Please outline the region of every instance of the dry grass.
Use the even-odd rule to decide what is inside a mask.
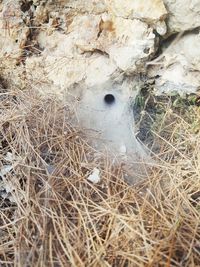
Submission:
[[[123,172],[118,168],[114,168],[106,157],[101,160],[83,138],[78,130],[71,127],[67,120],[65,107],[53,100],[43,100],[28,92],[5,92],[1,94],[0,112],[1,116],[0,129],[0,169],[7,164],[11,164],[5,156],[12,152],[12,161],[13,169],[3,176],[4,182],[12,189],[6,198],[0,197],[0,266],[64,266],[167,266],[200,266],[200,151],[199,133],[200,113],[197,107],[192,107],[189,116],[184,119],[168,107],[153,130],[155,141],[160,146],[160,152],[157,156],[157,167],[144,183],[136,187],[128,186],[123,180]],[[98,167],[101,171],[101,182],[95,186],[86,179],[94,167]]]

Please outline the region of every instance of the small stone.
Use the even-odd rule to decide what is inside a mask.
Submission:
[[[87,179],[89,181],[95,184],[99,183],[101,179],[99,175],[100,173],[99,169],[95,168],[94,167],[92,174],[89,175]]]
[[[165,21],[159,21],[158,23],[157,21],[156,28],[157,33],[161,35],[162,36],[164,36],[167,32],[167,27]]]

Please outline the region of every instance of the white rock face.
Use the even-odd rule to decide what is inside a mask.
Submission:
[[[106,0],[102,1],[92,0],[70,0],[66,1],[60,0],[56,1],[48,0],[43,2],[36,0],[29,6],[23,7],[23,2],[19,0],[3,0],[0,4],[0,56],[1,76],[15,86],[23,88],[29,85],[45,94],[49,92],[58,94],[62,97],[62,92],[68,87],[83,80],[88,87],[108,81],[121,73],[131,75],[146,71],[146,64],[154,55],[157,49],[157,37],[153,31],[156,30],[160,35],[167,36],[175,32],[189,30],[200,25],[200,0],[143,0],[139,1],[133,0],[120,1],[116,0]],[[164,70],[156,69],[162,77],[162,82],[157,82],[157,86],[161,86],[163,91],[170,91],[176,80],[175,72],[182,85],[183,90],[192,91],[197,87],[198,80],[192,71],[186,72],[187,68],[182,62],[185,56],[181,59],[180,51],[171,50],[167,60],[172,63],[169,68],[165,62]],[[193,66],[193,58],[188,56],[187,64],[191,70],[198,71],[198,66]],[[169,58],[176,58],[179,63],[173,64],[174,60]],[[150,72],[155,71],[154,66]],[[188,50],[183,50],[189,55]],[[195,58],[198,62],[198,54]],[[165,22],[166,17],[167,26]]]
[[[147,24],[138,20],[125,19],[116,17],[112,19],[106,14],[100,15],[84,15],[76,16],[71,24],[68,28],[67,34],[63,34],[54,30],[49,36],[47,32],[40,32],[37,38],[39,46],[44,50],[40,57],[33,57],[27,60],[26,68],[28,73],[32,73],[33,66],[37,63],[37,74],[33,77],[33,81],[41,81],[42,77],[38,73],[46,73],[46,77],[52,82],[56,89],[61,91],[75,82],[80,82],[84,77],[87,85],[97,84],[110,79],[110,77],[118,71],[123,71],[127,73],[136,73],[144,68],[144,61],[152,55],[155,51],[154,47],[155,37],[153,33],[153,28],[149,28]],[[41,70],[38,69],[39,65]]]
[[[138,20],[134,19],[133,20],[116,17],[113,21],[113,31],[103,30],[98,40],[99,44],[99,49],[106,52],[109,56],[112,61],[115,62],[116,66],[127,73],[133,73],[137,71],[144,66],[143,62],[152,54],[154,53],[154,46],[155,36],[152,28],[148,28],[147,24]]]
[[[26,83],[24,80],[24,68],[23,64],[18,64],[23,61],[23,56],[22,58],[23,51],[23,47],[25,46],[30,30],[26,25],[23,20],[23,13],[21,10],[20,5],[18,0],[3,0],[0,4],[0,75],[1,79],[6,80],[10,86],[18,87],[23,89]]]
[[[74,9],[78,10],[79,13],[86,13],[99,14],[104,12],[107,11],[107,7],[104,0],[101,1],[97,0],[83,0],[85,1],[80,0],[76,1],[72,0],[65,1],[61,0],[62,3],[66,3],[67,1],[67,6]]]
[[[6,1],[4,0],[1,5],[2,11],[1,9],[0,18],[0,30],[1,28],[0,35],[0,57],[11,56],[17,58],[21,55],[21,49],[23,45],[25,45],[26,40],[27,36],[29,33],[29,28],[24,24],[22,16],[22,12],[20,8],[19,2],[14,0]]]
[[[167,12],[163,4],[162,0],[134,1],[127,0],[125,6],[123,2],[112,0],[100,2],[96,0],[79,1],[47,1],[45,5],[35,0],[26,12],[22,7],[22,2],[18,0],[4,0],[0,5],[1,28],[6,29],[7,34],[2,30],[0,34],[0,41],[3,45],[0,54],[2,57],[15,58],[16,63],[20,61],[26,46],[36,45],[41,51],[40,55],[34,56],[34,52],[30,57],[23,58],[24,65],[17,68],[14,74],[16,84],[25,75],[26,83],[46,94],[49,89],[49,92],[61,94],[64,90],[75,82],[79,82],[84,79],[87,85],[90,86],[104,82],[121,72],[128,74],[137,73],[145,70],[145,61],[149,59],[156,51],[155,46],[156,37],[152,29],[156,28],[160,34],[164,34],[166,30],[164,19]],[[8,75],[10,80],[10,74],[12,70],[10,66],[15,64],[4,62],[1,69],[5,69],[4,75]],[[30,24],[38,30],[32,41],[29,41],[30,28]],[[57,30],[58,24],[62,31]],[[23,86],[20,81],[19,87]]]
[[[99,183],[101,181],[100,174],[100,170],[96,168],[94,168],[92,173],[88,176],[87,180],[95,184]]]
[[[198,0],[163,0],[164,3],[169,13],[168,20],[168,34],[174,33],[175,32],[179,32],[189,30],[200,26],[200,1]]]
[[[139,0],[141,1],[133,0],[120,1],[118,0],[105,0],[109,7],[111,11],[112,12],[113,12],[115,16],[120,17],[132,19],[139,19],[146,22],[151,23],[155,23],[159,21],[164,19],[166,16],[167,12],[164,5],[162,0]]]
[[[198,45],[196,45],[200,43],[200,34],[187,34],[178,40],[173,44],[167,50],[163,52],[163,56],[160,60],[150,67],[149,72],[149,77],[156,76],[160,76],[156,80],[155,88],[157,93],[161,94],[162,93],[178,92],[181,95],[185,93],[193,93],[200,89],[200,50]]]

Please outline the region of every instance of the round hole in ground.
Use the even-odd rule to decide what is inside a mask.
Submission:
[[[115,96],[112,94],[106,94],[104,97],[104,102],[109,105],[113,104],[115,101]]]

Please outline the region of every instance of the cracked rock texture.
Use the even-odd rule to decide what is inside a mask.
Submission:
[[[79,82],[84,78],[87,85],[92,85],[104,82],[109,79],[113,75],[123,72],[129,74],[144,70],[145,62],[155,51],[155,36],[153,33],[153,28],[148,27],[147,23],[134,19],[127,19],[119,17],[112,17],[111,14],[105,13],[100,15],[88,14],[76,15],[66,30],[66,35],[59,31],[55,31],[50,34],[46,31],[40,31],[37,36],[38,45],[43,50],[40,56],[33,56],[27,60],[26,68],[28,73],[32,72],[33,66],[37,63],[37,69],[39,73],[44,72],[39,70],[39,65],[45,72],[46,76],[54,85],[58,87],[61,91],[75,82]],[[34,81],[43,79],[37,74],[32,80]]]
[[[167,9],[169,14],[168,16],[168,20],[167,25],[168,23],[168,29],[169,33],[167,34],[171,34],[175,32],[180,32],[193,29],[200,26],[200,1],[198,0],[164,0],[164,3]]]
[[[194,91],[198,89],[199,83],[200,56],[197,47],[199,41],[198,28],[200,24],[200,0],[194,0],[128,0],[124,1],[112,0],[99,1],[95,0],[55,0],[36,0],[32,1],[26,0],[2,0],[0,4],[0,78],[5,81],[8,85],[23,89],[30,86],[44,94],[49,93],[56,93],[62,97],[62,93],[71,85],[84,81],[86,87],[100,84],[119,76],[130,76],[142,74],[154,79],[156,91],[167,92],[176,90],[181,93]],[[170,45],[168,37],[175,33],[182,33],[187,30],[190,34],[184,35]],[[165,41],[170,48],[166,49]],[[159,60],[155,59],[155,55],[159,57]],[[164,55],[159,55],[161,50]],[[192,31],[196,29],[197,33]]]
[[[148,77],[154,77],[156,82],[156,91],[167,92],[173,90],[191,92],[198,89],[199,80],[196,74],[200,71],[198,49],[193,52],[199,39],[198,35],[191,32],[189,36],[180,38],[176,44],[166,51],[162,50],[164,55],[158,65],[150,64],[159,48],[159,39],[168,37],[172,34],[192,30],[200,26],[200,0],[176,0],[134,0],[106,0],[102,1],[92,0],[73,0],[39,1],[3,0],[0,4],[0,42],[1,46],[0,55],[1,59],[0,68],[0,78],[6,80],[9,86],[16,86],[23,89],[29,86],[45,94],[50,93],[60,94],[70,86],[84,80],[87,87],[105,82],[119,75],[133,75],[142,73]]]
[[[155,82],[155,89],[157,93],[164,93],[177,92],[181,95],[185,93],[193,93],[200,89],[200,50],[198,45],[200,42],[200,34],[187,34],[170,45],[168,49],[164,51],[163,56],[149,68],[149,76],[152,77],[158,76]]]
[[[152,1],[153,5],[151,9],[146,8],[140,15],[142,4],[133,6],[129,0],[127,3],[131,8],[131,14],[122,14],[122,16],[117,12],[124,8],[119,6],[116,1],[104,1],[100,2],[95,0],[85,1],[45,1],[34,1],[4,0],[1,4],[1,28],[6,30],[0,32],[1,48],[0,54],[1,58],[1,74],[9,83],[11,79],[9,75],[14,69],[16,77],[12,83],[16,86],[23,88],[29,84],[34,88],[46,93],[46,90],[57,93],[61,92],[75,82],[78,82],[84,79],[86,84],[90,86],[104,82],[120,74],[131,74],[145,71],[145,62],[151,58],[156,51],[156,42],[157,38],[153,32],[155,25],[163,19],[167,13],[162,1]],[[156,5],[157,9],[152,14],[152,10]],[[24,80],[20,76],[25,76]],[[132,11],[136,8],[135,12]]]
[[[146,22],[151,24],[155,24],[159,21],[164,19],[166,17],[167,11],[164,5],[162,0],[143,0],[137,1],[129,0],[125,1],[111,0],[105,0],[108,5],[109,9],[115,16],[120,17],[131,19],[138,19]]]

